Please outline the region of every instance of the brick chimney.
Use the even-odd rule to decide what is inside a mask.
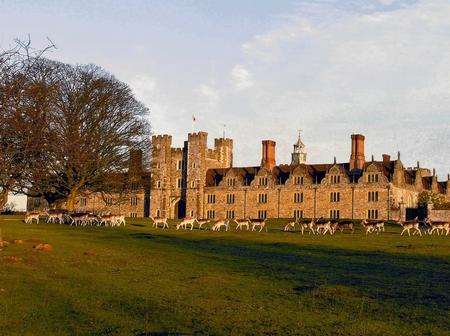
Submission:
[[[143,170],[143,155],[142,150],[138,149],[131,149],[129,155],[130,155],[129,164],[129,170],[130,174],[141,174]]]
[[[358,169],[362,169],[364,168],[365,160],[365,148],[364,141],[365,143],[365,138],[363,135],[359,134],[353,134],[351,135],[352,143],[352,147],[350,161],[350,170]]]
[[[389,164],[391,159],[390,155],[386,154],[383,154],[383,162],[386,166],[387,165]]]
[[[262,154],[261,167],[263,167],[271,171],[275,166],[276,162],[275,159],[275,150],[276,142],[271,140],[263,140],[262,143]]]

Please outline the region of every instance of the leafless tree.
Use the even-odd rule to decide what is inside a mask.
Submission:
[[[28,160],[37,154],[37,145],[40,141],[40,133],[35,132],[42,119],[40,113],[42,107],[38,105],[45,103],[46,89],[41,77],[45,72],[37,71],[43,55],[55,47],[50,40],[48,46],[42,49],[34,49],[31,44],[31,38],[25,40],[16,39],[13,47],[0,52],[0,209],[4,206],[9,192],[17,189],[18,183],[30,169],[27,164],[38,161]],[[38,147],[43,150],[43,145]]]
[[[127,180],[123,177],[128,167],[130,149],[138,149],[148,152],[150,133],[150,127],[147,108],[134,97],[130,88],[100,67],[93,65],[80,65],[74,66],[48,60],[40,57],[38,61],[34,59],[27,71],[18,71],[12,80],[20,80],[28,84],[17,87],[18,92],[5,94],[6,109],[1,107],[3,126],[0,126],[1,160],[11,164],[1,183],[4,187],[26,193],[31,196],[42,196],[50,203],[65,202],[69,210],[74,209],[77,196],[87,191],[95,191],[120,193],[126,189]],[[6,85],[0,86],[0,91],[8,92],[14,88],[8,81]]]

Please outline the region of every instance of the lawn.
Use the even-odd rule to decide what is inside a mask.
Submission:
[[[24,244],[11,244],[0,252],[0,335],[151,335],[155,334],[270,335],[450,335],[450,237],[401,237],[399,228],[390,226],[384,234],[364,236],[360,229],[353,235],[348,233],[322,237],[281,232],[279,222],[273,222],[268,233],[236,232],[214,232],[203,230],[184,231],[153,229],[147,220],[133,220],[124,228],[80,228],[54,224],[25,225],[18,217],[0,217],[0,227],[4,240],[22,239]],[[50,243],[54,249],[50,252],[36,251],[32,247],[40,242]]]

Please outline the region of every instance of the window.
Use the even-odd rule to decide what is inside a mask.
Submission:
[[[303,193],[295,193],[294,196],[294,203],[302,203],[304,199]]]
[[[302,176],[296,176],[294,180],[294,183],[297,185],[303,185],[304,183],[304,177]]]
[[[111,206],[113,203],[113,199],[111,198],[106,198],[105,202],[107,206]]]
[[[339,184],[341,180],[341,176],[339,175],[332,175],[331,178],[331,183],[334,184]]]
[[[235,211],[233,210],[228,210],[226,213],[226,218],[229,219],[234,219],[235,217]]]
[[[130,215],[131,218],[137,218],[137,213],[133,212],[131,212]]]
[[[333,219],[339,219],[340,217],[340,210],[330,210],[330,218]]]
[[[207,195],[207,203],[212,204],[214,204],[216,202],[216,198],[215,194],[211,194]]]
[[[159,169],[161,168],[161,164],[159,162],[156,164],[156,168]]]
[[[87,201],[88,200],[84,197],[83,196],[80,200],[80,206],[84,207],[85,205],[86,207]]]
[[[35,198],[34,201],[34,207],[39,207],[41,203],[40,200],[40,198]]]
[[[159,188],[161,188],[161,181],[157,181],[156,183],[156,187]]]
[[[131,197],[131,206],[136,206],[138,203],[138,198],[136,196],[132,196],[134,197]]]
[[[368,193],[368,202],[378,202],[379,200],[379,195],[378,191],[371,191],[369,192]]]
[[[235,202],[235,195],[233,194],[227,194],[227,204],[234,204]]]
[[[267,217],[267,210],[259,210],[258,213],[258,219],[266,219]]]
[[[180,189],[182,188],[182,182],[181,178],[178,178],[177,181],[177,188]]]
[[[159,218],[161,217],[161,213],[160,209],[157,209],[156,213],[156,217]]]
[[[213,210],[208,210],[207,213],[207,219],[214,219],[215,217],[215,211]]]
[[[135,182],[133,182],[132,184],[131,182],[130,188],[131,190],[135,190],[139,189],[139,184]]]
[[[303,210],[294,210],[294,217],[295,219],[304,218],[304,214]]]
[[[231,178],[227,179],[227,185],[230,187],[234,187],[236,184],[236,179],[234,178]]]
[[[191,181],[191,188],[195,188],[195,181]]]
[[[177,163],[177,168],[178,170],[182,170],[182,160],[178,160]]]
[[[190,212],[190,217],[193,218],[194,216],[194,212],[192,209]]]
[[[371,183],[375,183],[379,182],[379,174],[369,174],[368,177],[368,182]]]
[[[194,168],[195,169],[196,167],[196,163],[195,162],[192,164],[192,168]]]
[[[267,194],[259,194],[258,197],[258,202],[261,203],[267,203]]]
[[[330,202],[340,202],[340,192],[331,192],[330,195]]]
[[[368,219],[378,219],[378,210],[368,210]]]
[[[259,185],[262,186],[267,186],[268,182],[268,178],[266,177],[260,177],[259,180]]]

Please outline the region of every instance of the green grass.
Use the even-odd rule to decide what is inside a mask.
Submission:
[[[401,237],[399,227],[389,226],[385,234],[364,236],[358,227],[357,233],[322,237],[281,232],[282,221],[273,222],[268,233],[192,231],[156,230],[145,220],[136,220],[124,228],[78,228],[54,224],[26,225],[13,217],[0,217],[0,226],[4,240],[23,239],[23,245],[12,244],[0,252],[0,335],[148,335],[155,333],[229,335],[448,335],[450,331],[450,237]],[[55,249],[51,252],[36,252],[32,247],[39,241],[49,243]]]

